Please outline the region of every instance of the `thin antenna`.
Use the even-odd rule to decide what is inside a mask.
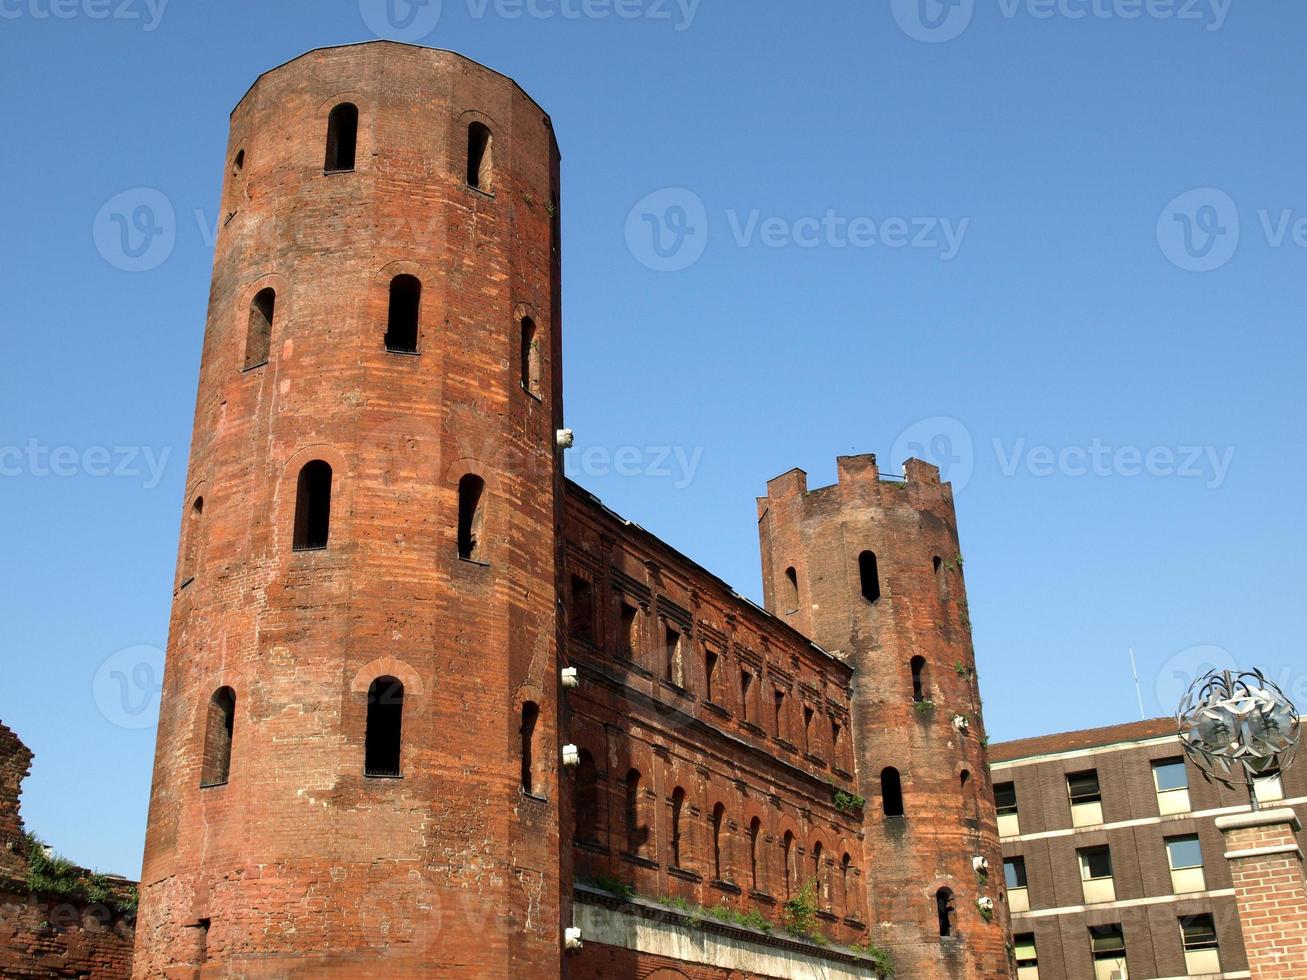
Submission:
[[[1142,695],[1137,667],[1137,663],[1134,650],[1130,648],[1130,657],[1133,677],[1137,695],[1139,706],[1141,721],[1146,720],[1146,715]]]

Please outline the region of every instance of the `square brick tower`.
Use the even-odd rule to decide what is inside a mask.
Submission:
[[[145,852],[135,970],[136,977],[559,977],[569,855],[559,849],[557,710],[559,679],[558,568],[563,479],[554,435],[561,424],[559,156],[549,116],[511,80],[453,53],[381,42],[314,51],[260,77],[233,112],[198,393]]]
[[[801,469],[772,480],[758,506],[766,608],[854,667],[853,732],[858,781],[867,800],[864,827],[873,933],[893,953],[902,977],[990,979],[1012,975],[1007,952],[1008,914],[1002,899],[1001,854],[987,760],[952,490],[940,481],[938,469],[917,459],[906,463],[906,480],[882,479],[874,455],[839,458],[837,485],[810,491]]]

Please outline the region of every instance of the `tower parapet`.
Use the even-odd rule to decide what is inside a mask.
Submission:
[[[903,480],[882,478],[874,455],[839,457],[837,484],[809,491],[805,472],[795,469],[770,481],[758,507],[766,608],[854,667],[852,708],[859,784],[866,799],[865,824],[872,915],[882,942],[893,950],[903,975],[990,979],[1009,975],[997,821],[989,788],[983,726],[952,490],[932,464],[908,460]]]

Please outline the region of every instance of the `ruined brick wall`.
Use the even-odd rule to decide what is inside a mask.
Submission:
[[[570,824],[578,878],[621,880],[647,898],[670,897],[707,908],[722,904],[778,922],[784,902],[814,880],[820,931],[830,939],[849,944],[865,938],[867,874],[859,816],[836,807],[835,790],[854,791],[849,706],[851,670],[674,550],[610,512],[591,495],[572,485],[566,501],[568,662],[580,670],[581,687],[569,693],[565,736],[583,751],[583,766],[567,775],[571,799],[582,801]]]
[[[567,854],[558,845],[558,547],[563,493],[554,433],[561,424],[557,148],[548,116],[509,79],[454,54],[383,42],[314,51],[262,76],[233,112],[201,368],[145,853],[136,974],[148,978],[199,969],[280,978],[304,969],[318,976],[558,977]],[[383,677],[403,683],[401,778],[369,778],[364,759],[370,684]],[[296,550],[298,475],[313,460],[332,467],[327,547]],[[417,353],[387,350],[392,281],[403,275],[421,283]],[[211,699],[223,687],[235,693],[229,772],[213,780],[204,770]],[[347,103],[359,111],[353,169],[324,173],[331,113]],[[467,561],[460,554],[459,485],[466,475],[485,480]],[[536,702],[534,793],[521,791],[522,703]],[[490,175],[480,188],[468,184],[470,124],[488,127]],[[251,355],[259,293],[276,293],[266,363]],[[533,319],[536,385],[520,384],[522,319]]]
[[[983,980],[1009,975],[1007,909],[1001,901],[1001,857],[987,761],[952,489],[940,481],[937,468],[913,459],[906,464],[906,480],[881,479],[874,455],[839,458],[837,485],[810,491],[801,469],[771,480],[758,508],[766,607],[854,667],[852,710],[859,790],[867,799],[864,824],[869,871],[871,918],[877,940],[891,948],[904,975]],[[942,936],[937,899],[951,895],[948,936]],[[986,921],[977,904],[982,897],[994,901],[992,921]],[[989,876],[978,875],[972,863],[977,856],[989,861]],[[902,791],[902,816],[894,805],[896,775]]]
[[[133,948],[133,920],[112,913],[103,906],[82,904],[0,891],[0,976],[8,980],[124,980],[131,975]]]
[[[0,723],[0,879],[21,877],[25,866],[22,854],[21,841],[23,830],[20,814],[19,803],[22,782],[29,773],[33,755],[11,729]]]

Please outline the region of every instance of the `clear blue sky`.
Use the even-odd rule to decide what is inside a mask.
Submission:
[[[1150,16],[1181,5],[1079,0],[980,0],[975,4],[828,2],[623,0],[624,19],[602,0],[536,0],[534,15],[503,1],[447,0],[423,43],[457,50],[513,76],[552,113],[564,154],[566,392],[574,477],[754,598],[760,594],[754,500],[771,476],[801,465],[815,487],[832,481],[836,454],[877,451],[888,469],[911,441],[952,459],[988,725],[995,740],[1130,720],[1138,714],[1126,650],[1137,648],[1147,713],[1170,710],[1184,674],[1227,657],[1265,667],[1307,703],[1304,649],[1303,384],[1307,239],[1281,216],[1306,217],[1305,4],[1198,1],[1195,20]],[[7,233],[1,240],[0,469],[6,647],[0,714],[38,753],[23,801],[28,824],[76,860],[129,875],[138,873],[153,753],[152,709],[141,701],[165,637],[212,254],[204,230],[215,221],[230,110],[258,74],[311,48],[372,38],[427,29],[432,7],[386,25],[381,1],[175,2],[56,0],[0,0],[0,80],[8,95],[0,179]],[[113,216],[138,217],[141,187],[159,192],[177,215],[158,252],[128,260]],[[694,467],[658,466],[662,446],[679,447]],[[622,471],[605,472],[604,458],[625,446]],[[658,252],[645,214],[662,223]]]

